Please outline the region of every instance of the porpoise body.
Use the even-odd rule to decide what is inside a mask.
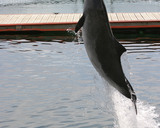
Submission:
[[[101,76],[122,94],[126,97],[130,99],[131,99],[135,106],[136,113],[137,113],[136,100],[136,95],[130,83],[127,79],[123,71],[121,63],[121,56],[126,50],[117,40],[114,36],[110,27],[110,25],[107,14],[106,8],[104,4],[103,0],[85,0],[84,3],[84,10],[83,15],[76,26],[75,31],[76,33],[82,26],[82,35],[87,53],[90,59],[90,60],[95,68]]]

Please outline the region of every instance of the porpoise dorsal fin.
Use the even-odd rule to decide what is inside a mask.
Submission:
[[[85,18],[84,13],[83,15],[78,22],[75,28],[75,32],[77,33],[83,25],[85,20]]]
[[[119,57],[125,52],[126,52],[126,48],[117,41],[117,39],[113,39],[115,40],[114,43],[115,41],[115,46],[118,53]]]

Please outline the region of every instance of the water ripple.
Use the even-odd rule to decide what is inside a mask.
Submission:
[[[35,127],[64,128],[69,127],[86,128],[100,128],[104,127],[111,128],[115,127],[115,118],[112,114],[114,109],[110,106],[110,101],[108,97],[109,91],[105,90],[104,85],[101,79],[97,74],[87,57],[83,44],[79,45],[74,45],[74,43],[67,43],[63,44],[54,42],[44,42],[24,43],[20,43],[15,45],[5,41],[1,41],[0,47],[4,47],[7,49],[0,49],[1,62],[0,65],[1,76],[0,83],[0,101],[1,105],[0,114],[0,127]],[[123,42],[123,44],[128,50],[128,60],[130,64],[132,75],[130,76],[137,94],[140,99],[151,104],[157,108],[155,112],[160,113],[159,88],[159,79],[160,73],[159,68],[160,64],[159,47],[159,43],[145,43],[141,44],[127,43]],[[33,45],[36,45],[36,51]],[[148,51],[155,51],[153,52],[146,52]]]

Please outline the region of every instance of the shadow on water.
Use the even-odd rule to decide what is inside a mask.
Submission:
[[[8,31],[4,32],[0,32],[0,39],[27,39],[33,41],[52,41],[58,39],[58,40],[71,41],[77,41],[75,32],[71,30],[67,30],[69,31],[64,31],[52,32],[48,31],[44,32],[38,31],[20,31],[12,32]],[[144,29],[112,29],[115,36],[118,40],[123,41],[141,41],[158,42],[160,41],[159,32],[160,34],[160,29],[158,28],[148,28]]]
[[[10,40],[15,39],[13,40],[17,39],[15,40],[20,39],[25,39],[33,41],[31,42],[38,41],[51,41],[56,40],[69,41],[73,41],[75,37],[75,35],[71,33],[67,32],[45,32],[35,31],[23,32],[19,31],[21,32],[13,32],[15,33],[9,32],[0,32],[0,39],[5,39],[9,40],[12,39]]]

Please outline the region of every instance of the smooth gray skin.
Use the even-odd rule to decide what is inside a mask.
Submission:
[[[135,106],[136,112],[137,114],[136,103],[136,99],[137,99],[134,91],[131,85],[125,76],[123,71],[122,68],[120,58],[121,56],[126,50],[115,38],[110,27],[106,9],[103,0],[85,0],[84,5],[84,12],[75,29],[76,33],[83,25],[82,34],[86,50],[89,57],[93,65],[102,77],[106,80],[121,93],[128,98],[130,98],[133,102]]]

